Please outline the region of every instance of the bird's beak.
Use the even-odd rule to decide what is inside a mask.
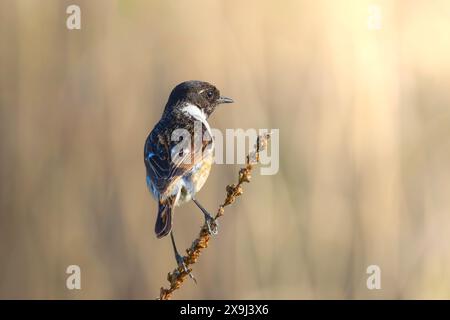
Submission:
[[[233,99],[226,97],[221,97],[217,100],[218,104],[229,103],[233,103],[234,101]]]

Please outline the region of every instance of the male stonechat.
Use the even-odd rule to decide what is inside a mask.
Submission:
[[[219,90],[210,83],[199,81],[186,81],[176,86],[171,93],[161,118],[147,137],[144,149],[144,160],[146,168],[146,177],[147,185],[151,193],[158,202],[158,209],[155,227],[156,237],[161,238],[170,234],[177,264],[187,272],[186,265],[177,250],[172,229],[174,207],[192,200],[203,213],[210,234],[217,234],[217,225],[213,218],[196,199],[196,195],[206,181],[210,171],[213,160],[214,141],[207,119],[219,104],[232,103],[232,99],[221,96]],[[188,133],[188,136],[184,135],[181,142],[175,133],[180,131]],[[195,141],[196,131],[200,131],[201,142]]]

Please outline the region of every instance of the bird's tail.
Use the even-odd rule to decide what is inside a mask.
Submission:
[[[172,218],[173,210],[176,198],[176,196],[172,196],[165,199],[162,203],[160,200],[159,204],[158,213],[155,226],[155,231],[157,238],[161,238],[167,235],[171,231],[172,227]]]

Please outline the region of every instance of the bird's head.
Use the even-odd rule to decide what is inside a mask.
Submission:
[[[233,103],[232,99],[220,95],[220,91],[213,85],[207,82],[199,81],[192,81],[194,80],[180,83],[172,90],[167,103],[165,112],[169,111],[170,113],[175,108],[183,107],[183,103],[188,103],[198,107],[208,118],[215,109],[217,105],[225,103]]]

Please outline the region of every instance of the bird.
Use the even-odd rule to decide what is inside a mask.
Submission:
[[[158,208],[155,226],[155,233],[157,238],[162,238],[170,234],[173,249],[178,267],[180,267],[195,280],[188,270],[183,258],[178,252],[172,228],[174,216],[174,208],[192,200],[204,215],[206,225],[209,233],[213,235],[217,234],[217,223],[211,215],[199,202],[196,196],[207,180],[213,161],[214,141],[208,119],[215,110],[218,105],[232,103],[233,99],[219,95],[220,91],[213,85],[205,81],[191,80],[176,85],[171,92],[160,119],[146,138],[144,149],[144,160],[146,171],[146,183],[150,192],[158,203]]]

